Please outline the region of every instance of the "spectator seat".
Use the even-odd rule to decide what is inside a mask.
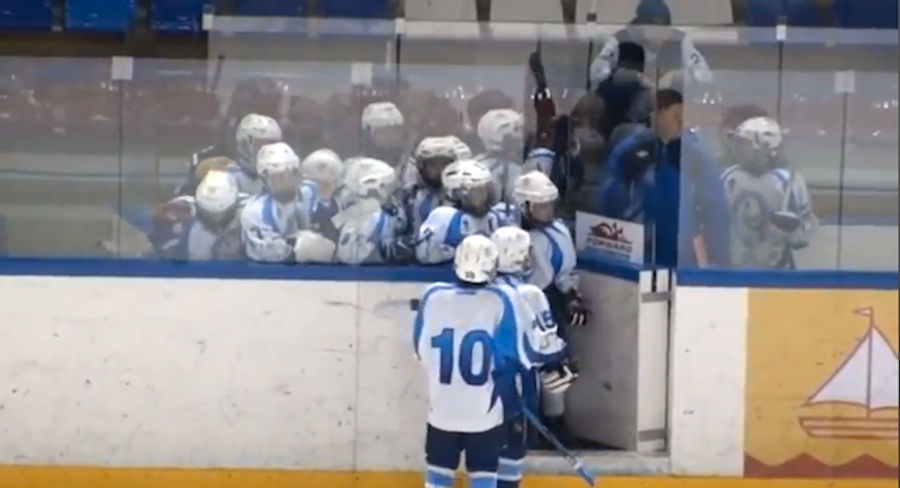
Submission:
[[[67,30],[80,31],[107,32],[124,32],[131,27],[135,14],[135,0],[67,0],[65,8],[66,18],[65,25]]]
[[[235,7],[235,12],[237,15],[250,16],[301,16],[306,14],[306,4],[305,0],[237,0]],[[358,2],[362,4],[367,2]]]
[[[53,25],[52,0],[3,0],[0,4],[0,29],[9,30],[50,30]]]
[[[327,17],[356,18],[392,18],[391,0],[320,0],[322,14]]]
[[[149,14],[150,27],[155,31],[167,33],[193,33],[202,31],[201,17],[204,5],[210,3],[210,0],[151,0]]]
[[[898,0],[834,0],[833,11],[836,23],[839,27],[848,28],[863,28],[898,29]]]
[[[815,0],[746,0],[744,7],[744,17],[747,25],[757,27],[776,26],[781,18],[785,20],[787,25],[807,27],[813,27],[822,25],[821,17]]]

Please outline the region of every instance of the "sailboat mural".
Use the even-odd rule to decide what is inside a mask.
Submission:
[[[873,417],[874,412],[897,410],[900,405],[900,392],[898,388],[898,373],[900,369],[900,360],[884,334],[875,323],[873,306],[855,310],[855,314],[868,318],[868,329],[852,351],[837,369],[804,403],[803,407],[826,404],[858,406],[860,416],[800,416],[799,421],[802,428],[810,437],[844,439],[881,440],[898,440],[898,415],[882,414]]]

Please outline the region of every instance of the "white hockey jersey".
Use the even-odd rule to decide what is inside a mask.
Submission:
[[[340,223],[339,238],[337,246],[337,260],[342,263],[349,264],[378,264],[386,262],[388,258],[385,251],[399,233],[398,227],[404,224],[396,215],[391,215],[380,207],[374,199],[357,203],[336,218]]]
[[[231,174],[237,184],[239,193],[243,193],[251,197],[263,193],[265,190],[265,183],[260,177],[248,175],[241,166],[236,163],[231,163],[226,167],[227,172]]]
[[[431,212],[445,203],[440,191],[432,188],[419,186],[413,188],[409,195],[406,203],[407,213],[411,223],[411,227],[415,233],[427,219]]]
[[[241,213],[242,240],[244,244],[247,257],[254,261],[269,262],[285,262],[293,260],[293,246],[290,241],[297,232],[308,228],[308,216],[304,213],[302,205],[298,200],[293,200],[287,203],[280,203],[269,194],[263,193],[249,200]]]
[[[532,242],[534,263],[530,274],[527,278],[528,282],[544,290],[555,284],[560,292],[567,293],[578,287],[578,277],[574,270],[576,265],[577,257],[573,239],[566,225],[560,220],[556,220],[551,224],[544,227],[534,228],[529,230]]]
[[[439,429],[452,432],[485,432],[504,422],[503,390],[506,386],[495,382],[494,371],[500,369],[517,370],[534,368],[534,349],[528,331],[533,330],[534,317],[524,301],[513,288],[503,285],[469,286],[458,284],[436,283],[429,286],[422,297],[414,323],[413,341],[414,349],[427,374],[429,401],[428,423]]]
[[[181,207],[181,213],[184,217],[174,221],[168,221],[163,225],[156,225],[150,238],[154,248],[161,257],[172,259],[197,260],[226,260],[243,258],[244,252],[241,240],[240,220],[236,214],[229,223],[221,228],[213,229],[204,224],[198,217],[196,199],[191,196],[180,196],[167,204]]]
[[[508,222],[508,217],[495,208],[490,210],[484,217],[476,217],[454,207],[442,206],[433,210],[425,221],[419,228],[417,238],[416,255],[419,262],[423,264],[435,264],[452,261],[456,247],[467,235],[481,234],[489,237],[494,231]]]
[[[732,262],[734,266],[752,268],[794,268],[793,250],[806,247],[818,227],[818,221],[814,214],[805,182],[801,175],[782,168],[771,170],[759,176],[749,173],[736,164],[725,171],[722,178],[730,209],[731,221],[731,240]],[[777,212],[790,212],[800,220],[800,225],[791,232],[785,232],[773,224],[772,217]]]
[[[537,348],[535,357],[538,365],[551,364],[562,360],[566,354],[567,345],[563,339],[558,336],[558,327],[552,313],[548,299],[542,290],[536,286],[526,282],[518,276],[504,274],[497,277],[496,282],[507,285],[515,289],[524,300],[535,317],[535,332],[533,336]]]

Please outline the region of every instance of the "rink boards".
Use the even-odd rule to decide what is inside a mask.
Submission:
[[[418,296],[425,282],[447,277],[445,270],[370,270],[379,281],[355,281],[354,270],[313,272],[300,277],[263,265],[242,276],[220,273],[220,280],[195,265],[124,262],[95,267],[59,262],[52,268],[4,262],[0,279],[2,341],[0,363],[1,390],[0,487],[289,486],[341,487],[420,486],[426,405],[419,368],[412,355],[409,299]],[[601,486],[688,487],[772,486],[797,487],[887,487],[897,468],[896,408],[882,408],[874,415],[885,428],[864,439],[848,439],[803,430],[803,417],[859,417],[855,408],[803,404],[837,370],[870,328],[867,317],[856,312],[871,309],[879,335],[896,362],[898,327],[896,279],[808,283],[791,288],[741,287],[723,283],[700,286],[687,273],[671,293],[657,286],[645,291],[644,270],[606,268],[585,272],[585,291],[600,321],[582,333],[601,335],[581,341],[625,350],[613,341],[631,338],[636,373],[596,384],[613,384],[615,395],[598,387],[600,398],[631,398],[624,404],[637,409],[634,431],[639,441],[660,419],[667,442],[666,452],[613,453],[587,459],[601,477]],[[559,457],[529,460],[526,488],[582,486]],[[155,277],[101,277],[149,270],[159,270]],[[871,362],[883,370],[895,366],[884,353]],[[621,401],[596,418],[620,418]],[[660,310],[674,300],[671,325]],[[666,391],[647,391],[647,376]],[[669,338],[668,351],[659,351],[659,335]]]

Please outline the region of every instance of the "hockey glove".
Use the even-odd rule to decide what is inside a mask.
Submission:
[[[585,326],[590,319],[591,313],[585,301],[574,290],[568,294],[566,304],[566,311],[568,320],[570,326]]]
[[[558,394],[563,393],[571,387],[572,383],[578,378],[578,374],[572,363],[565,361],[563,362],[546,366],[540,371],[540,379],[543,391],[552,394]]]
[[[786,211],[779,211],[773,213],[771,217],[773,223],[777,228],[786,233],[791,233],[797,230],[802,225],[802,221],[798,215],[792,212]]]
[[[405,235],[397,238],[389,243],[386,247],[386,257],[389,262],[405,264],[414,262],[416,259],[416,239],[412,236]]]

